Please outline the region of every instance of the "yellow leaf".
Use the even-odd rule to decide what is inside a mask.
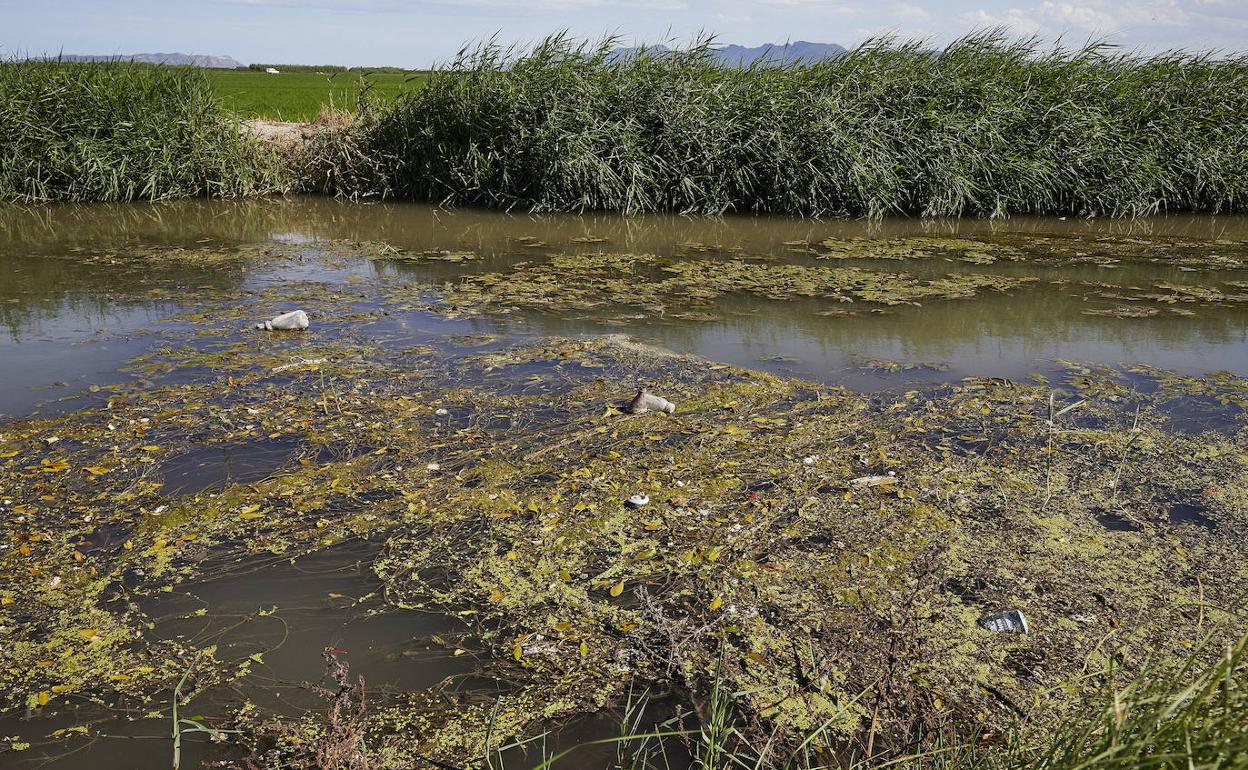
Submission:
[[[579,648],[580,656],[583,657],[587,657],[589,650],[587,643],[584,641],[582,641]]]
[[[147,452],[155,452],[160,451],[161,447],[154,445],[145,445],[140,447],[141,450]]]
[[[708,562],[714,562],[718,560],[722,552],[722,547],[717,546],[707,553],[705,557]]]
[[[625,581],[621,580],[610,588],[610,595],[613,597],[618,597],[623,593],[625,586]]]
[[[10,596],[0,597],[0,606],[6,606],[14,603],[14,598]]]
[[[723,605],[723,600],[721,596],[717,596],[712,599],[708,607],[712,610],[717,610]]]
[[[133,542],[130,540],[126,540],[122,547],[126,550],[131,550],[133,547]]]
[[[52,697],[52,693],[48,691],[40,691],[36,696],[36,701],[39,706],[43,706],[50,702]]]
[[[466,650],[465,650],[461,648],[456,648],[453,653],[453,656],[460,656],[466,653]]]
[[[113,469],[102,466],[89,466],[82,469],[90,475],[97,476],[104,475],[112,472]]]
[[[246,514],[255,512],[259,510],[261,506],[258,504],[247,506],[240,510],[240,514]]]
[[[516,644],[513,649],[513,655],[514,659],[518,661],[522,659],[523,653],[523,648],[521,644]]]

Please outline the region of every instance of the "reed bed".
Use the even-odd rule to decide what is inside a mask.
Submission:
[[[283,190],[285,174],[271,154],[240,134],[237,122],[219,107],[208,81],[193,68],[172,68],[126,63],[72,63],[56,61],[0,62],[0,201],[109,201],[204,196],[235,196]]]
[[[1248,185],[1248,54],[1226,57],[1177,52],[1142,59],[1099,44],[1071,50],[985,33],[967,37],[938,52],[915,43],[876,40],[831,61],[729,69],[714,64],[706,41],[678,53],[644,51],[624,59],[613,55],[614,40],[591,45],[555,35],[525,53],[491,44],[463,51],[452,65],[381,112],[368,128],[368,145],[386,174],[380,185],[353,191],[439,202],[546,211],[616,210],[628,213],[666,210],[690,213],[771,212],[820,216],[1000,216],[1010,214],[1142,215],[1175,210],[1222,212],[1246,210]]]

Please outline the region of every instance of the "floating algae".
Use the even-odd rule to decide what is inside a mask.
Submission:
[[[380,610],[445,613],[463,621],[465,631],[438,644],[480,659],[484,690],[369,691],[368,713],[348,713],[372,767],[467,765],[493,747],[625,700],[647,686],[694,706],[722,685],[751,740],[842,747],[866,736],[899,751],[934,726],[972,732],[1009,728],[1021,710],[1034,725],[1051,724],[1078,708],[1110,666],[1130,672],[1151,655],[1182,660],[1202,635],[1241,632],[1248,577],[1236,564],[1248,533],[1248,381],[1229,372],[1198,377],[1143,367],[1069,366],[1064,380],[1031,384],[981,378],[905,392],[866,395],[654,351],[619,339],[549,339],[507,348],[502,337],[459,327],[435,344],[387,343],[368,331],[379,315],[362,287],[289,280],[252,295],[237,292],[179,316],[158,347],[126,367],[143,381],[103,388],[90,408],[50,419],[7,422],[0,437],[0,656],[4,710],[44,717],[73,703],[167,718],[170,690],[189,669],[193,691],[240,681],[259,663],[198,642],[154,633],[143,600],[253,559],[292,560],[367,537],[381,546],[371,566],[385,585]],[[474,312],[515,306],[581,312],[598,296],[644,313],[680,313],[734,293],[773,299],[819,298],[856,312],[1016,287],[997,276],[935,280],[853,267],[629,255],[558,256],[445,288],[439,300]],[[233,703],[231,736],[259,767],[288,767],[333,730],[314,716],[282,717],[254,704]],[[264,476],[180,493],[161,476],[195,449],[288,446]],[[331,320],[307,334],[259,340],[236,330],[280,295]],[[1023,609],[1037,631],[1019,638],[983,631],[975,619],[1006,607]],[[626,415],[628,400],[642,382],[681,405],[674,415]],[[1152,284],[1141,292],[1192,297],[1157,306],[1194,307],[1224,299]],[[942,369],[944,365],[861,358],[874,371]],[[377,293],[411,298],[413,286],[384,283]],[[276,252],[297,259],[304,246]],[[83,722],[92,737],[108,729]]]
[[[1064,266],[1092,265],[1109,268],[1132,262],[1147,262],[1190,270],[1224,270],[1248,268],[1248,241],[1220,241],[1213,245],[1207,240],[1166,237],[1143,238],[1118,236],[1046,235],[1002,233],[979,236],[975,238],[916,236],[897,238],[849,238],[827,239],[816,245],[801,242],[793,251],[812,254],[820,259],[908,260],[923,259],[940,259],[986,265],[1002,261]]]
[[[985,291],[1008,291],[1035,279],[979,274],[955,274],[933,279],[919,279],[904,273],[888,273],[853,267],[835,267],[756,262],[740,259],[672,259],[643,254],[560,254],[538,263],[519,263],[509,271],[474,274],[441,286],[441,299],[435,309],[453,313],[497,311],[519,308],[549,311],[585,311],[603,308],[631,308],[655,316],[689,317],[689,310],[709,309],[715,300],[735,293],[778,301],[805,298],[886,305],[917,304],[929,300],[966,299]]]
[[[1230,431],[1195,435],[1169,430],[1153,402],[1196,383],[1179,378],[1150,394],[1084,390],[1083,402],[1052,423],[1049,388],[990,382],[877,398],[655,352],[609,340],[552,342],[454,360],[321,342],[303,352],[328,359],[320,371],[231,368],[228,388],[215,379],[114,400],[98,410],[6,427],[0,476],[8,498],[2,551],[5,708],[45,708],[70,694],[116,704],[170,686],[194,659],[201,687],[238,676],[238,662],[145,635],[140,611],[101,609],[120,587],[142,596],[205,574],[224,559],[265,552],[289,558],[367,534],[387,540],[375,566],[393,606],[454,613],[471,629],[462,642],[493,655],[490,673],[508,684],[493,704],[410,693],[375,698],[360,726],[377,767],[415,767],[431,758],[480,756],[485,740],[504,741],[617,701],[637,682],[704,696],[718,677],[743,694],[736,706],[787,742],[828,724],[823,740],[848,740],[869,726],[901,743],[929,719],[1004,726],[1015,715],[1003,702],[1032,703],[1035,720],[1055,720],[1085,694],[1085,667],[1107,665],[1101,639],[1112,632],[1118,664],[1131,667],[1151,654],[1181,656],[1203,627],[1235,627],[1248,577],[1223,565],[1245,543],[1248,469],[1242,418]],[[258,482],[178,496],[165,495],[150,469],[178,446],[273,437],[334,449]],[[625,415],[619,382],[640,375],[683,405],[677,415]],[[1022,608],[1044,633],[1004,640],[978,629],[974,620],[1003,603]],[[1175,502],[1197,502],[1214,529],[1172,521]],[[250,736],[271,730],[273,716],[243,709],[234,720]],[[511,366],[540,367],[556,376],[514,391]],[[1136,531],[1108,531],[1095,523],[1106,509],[1141,523]],[[1248,389],[1233,376],[1203,386],[1232,396]],[[105,527],[122,533],[107,550],[88,546]],[[894,483],[866,487],[851,482],[874,474]],[[473,420],[437,417],[443,403]],[[646,495],[649,505],[629,508],[631,495]],[[296,720],[287,736],[314,727]]]

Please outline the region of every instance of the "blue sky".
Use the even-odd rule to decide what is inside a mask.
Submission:
[[[1151,51],[1172,47],[1243,50],[1248,47],[1248,0],[198,0],[139,0],[131,3],[102,0],[0,0],[0,54],[80,53],[107,54],[163,51],[228,55],[244,61],[424,66],[448,59],[464,43],[497,34],[507,42],[527,42],[563,28],[586,38],[615,32],[630,41],[684,40],[702,30],[716,33],[721,41],[748,45],[802,39],[851,46],[870,36],[888,32],[940,42],[975,29],[1002,25],[1019,34],[1081,42],[1092,36],[1105,37],[1127,48]]]

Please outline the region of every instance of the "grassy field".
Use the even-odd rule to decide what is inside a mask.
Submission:
[[[322,106],[331,106],[339,109],[356,110],[362,80],[369,85],[368,93],[383,102],[393,101],[400,93],[412,90],[424,82],[427,76],[422,73],[407,74],[379,73],[362,77],[355,73],[282,72],[276,75],[250,70],[205,70],[206,75],[225,108],[242,117],[292,121],[309,121],[315,119]]]

